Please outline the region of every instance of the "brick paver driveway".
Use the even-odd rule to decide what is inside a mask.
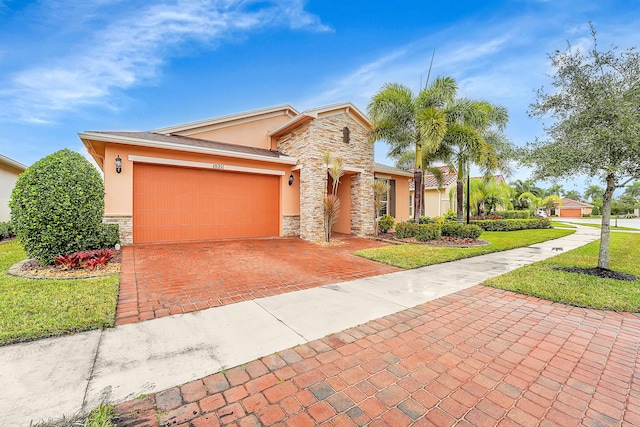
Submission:
[[[366,248],[385,246],[380,242],[343,235],[337,235],[344,245],[325,247],[294,238],[226,240],[172,244],[135,245],[123,247],[120,287],[116,318],[116,324],[128,323],[197,310],[339,282],[393,272],[400,269],[354,256],[352,252]]]
[[[576,308],[480,286],[475,287],[322,339],[268,356],[236,368],[117,406],[121,426],[160,426],[193,427],[226,425],[241,426],[350,426],[359,425],[382,426],[495,426],[601,426],[640,425],[640,370],[639,366],[640,316]]]

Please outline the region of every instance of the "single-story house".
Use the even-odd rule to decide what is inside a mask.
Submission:
[[[0,154],[0,222],[10,221],[10,210],[8,205],[11,194],[18,177],[27,167],[26,165]]]
[[[321,240],[323,235],[323,217],[322,200],[329,190],[329,177],[323,159],[325,152],[330,151],[334,157],[342,158],[345,172],[337,189],[342,212],[333,228],[334,232],[364,235],[374,232],[373,182],[375,178],[388,180],[389,188],[385,208],[392,216],[405,219],[409,217],[409,183],[412,173],[374,163],[374,147],[368,138],[373,127],[366,116],[350,102],[299,112],[289,105],[284,105],[172,126],[145,132],[89,131],[80,133],[79,137],[104,173],[105,194],[105,222],[119,224],[123,244],[273,236],[298,236],[307,240]]]
[[[590,215],[593,209],[593,205],[587,203],[574,200],[566,198],[562,198],[561,205],[555,207],[556,214],[557,214],[561,217],[566,217],[579,218],[585,215]]]
[[[425,174],[423,178],[424,192],[423,215],[430,217],[443,216],[450,210],[456,211],[456,200],[457,170],[448,166],[444,165],[438,167],[442,172],[442,181],[440,184],[434,174]],[[411,215],[412,217],[413,209],[414,185],[413,180],[410,183]],[[497,183],[505,183],[504,177],[500,174],[494,176]],[[483,179],[483,177],[472,177],[472,179]]]

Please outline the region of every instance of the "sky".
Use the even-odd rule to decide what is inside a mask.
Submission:
[[[526,114],[538,88],[548,84],[552,70],[547,55],[570,45],[583,49],[591,48],[589,21],[595,24],[601,49],[616,45],[622,49],[640,45],[640,2],[611,0],[495,0],[454,2],[353,0],[345,1],[313,0],[233,1],[229,0],[139,1],[109,0],[44,0],[34,1],[0,0],[0,153],[26,165],[65,147],[89,156],[76,133],[91,130],[146,130],[288,103],[299,111],[345,101],[353,102],[364,113],[373,95],[387,82],[402,83],[417,92],[425,81],[433,54],[432,76],[451,76],[458,82],[458,96],[486,100],[507,107],[510,117],[505,135],[519,147],[544,135],[543,122]],[[560,182],[566,190],[582,190],[591,182],[587,176]],[[385,144],[376,143],[376,162],[391,164]],[[529,178],[528,170],[517,167],[507,181]]]

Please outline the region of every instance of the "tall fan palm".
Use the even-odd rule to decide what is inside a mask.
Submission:
[[[447,130],[438,151],[438,157],[446,159],[451,163],[455,164],[458,172],[456,192],[456,201],[457,219],[459,223],[463,223],[464,178],[465,172],[468,172],[472,164],[478,165],[486,176],[498,169],[505,169],[509,158],[510,144],[502,132],[508,121],[508,114],[506,108],[483,101],[478,101],[466,99],[458,99],[446,109],[447,123]]]
[[[414,219],[418,221],[423,203],[422,180],[423,162],[425,156],[436,151],[440,145],[447,130],[447,120],[445,109],[455,98],[457,87],[455,82],[452,78],[444,77],[438,77],[429,85],[424,88],[416,95],[406,86],[394,83],[386,83],[373,98],[368,107],[368,113],[373,126],[371,141],[385,140],[390,146],[388,156],[395,159],[401,158],[405,152],[414,152],[414,182],[415,186],[414,209]]]

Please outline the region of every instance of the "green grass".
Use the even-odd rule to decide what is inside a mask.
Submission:
[[[486,281],[484,285],[516,292],[570,305],[606,310],[640,312],[640,280],[626,281],[599,278],[594,276],[558,271],[551,267],[596,267],[600,242],[596,241],[582,247],[540,262],[527,266],[493,279]],[[640,264],[637,257],[640,252],[640,234],[629,234],[617,233],[611,236],[610,253],[610,269],[634,275],[640,278]]]
[[[576,225],[564,222],[551,220],[551,226],[555,227],[572,228],[576,228]]]
[[[610,224],[610,229],[611,231],[622,230],[634,231],[638,231],[638,229],[634,228],[619,226],[617,227],[613,224],[615,224],[615,220],[612,220]],[[601,228],[601,224],[583,223],[579,223],[579,225],[581,225],[596,228]]]
[[[113,420],[114,418],[114,406],[110,405],[101,404],[100,406],[92,411],[91,412],[85,424],[85,427],[117,427]]]
[[[490,245],[465,248],[438,247],[425,245],[403,244],[363,250],[355,252],[356,255],[372,260],[406,269],[410,269],[445,262],[526,246],[566,236],[575,232],[575,230],[557,229],[535,229],[507,232],[484,232],[479,239],[490,242]]]
[[[22,278],[7,275],[7,269],[15,263],[28,258],[18,241],[0,242],[0,345],[87,330],[113,326],[114,322],[119,276],[115,275],[89,279],[59,280],[42,280]]]

